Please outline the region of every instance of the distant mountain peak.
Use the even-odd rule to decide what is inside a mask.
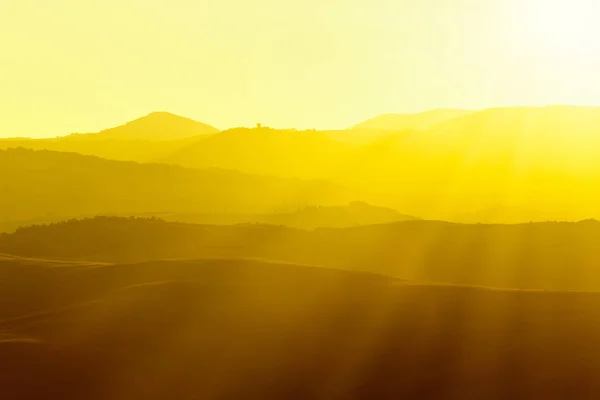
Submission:
[[[147,116],[160,115],[164,115],[181,117],[173,113],[166,111],[152,111],[154,112],[150,112]]]
[[[146,119],[181,119],[186,120],[193,121],[192,119],[182,116],[166,111],[153,111],[146,115],[132,121],[129,123],[133,122]]]
[[[128,122],[122,125],[112,128],[106,129],[96,133],[86,135],[87,137],[95,139],[143,140],[156,141],[163,141],[184,139],[196,136],[218,133],[218,129],[206,124],[181,116],[165,111],[154,111],[144,116]]]

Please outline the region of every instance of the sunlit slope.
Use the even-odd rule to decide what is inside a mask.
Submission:
[[[0,262],[0,366],[0,394],[9,399],[43,398],[82,399],[237,399],[350,398],[354,399],[441,398],[594,398],[600,391],[598,382],[600,342],[600,293],[587,292],[492,290],[483,288],[409,283],[382,276],[299,265],[248,260],[204,260],[167,261],[87,267],[47,268],[43,265]],[[17,299],[11,294],[16,290],[23,295]]]
[[[549,107],[522,107],[489,109],[443,123],[430,130],[426,140],[434,140],[442,146],[448,146],[447,151],[459,151],[472,159],[494,157],[492,161],[499,164],[510,163],[515,170],[546,167],[552,172],[576,173],[597,172],[600,164],[596,161],[600,142],[600,107],[547,106]]]
[[[600,178],[600,108],[556,106],[488,109],[445,122],[419,134],[395,134],[370,145],[361,147],[356,153],[354,162],[349,162],[347,166],[358,165],[367,167],[352,169],[349,174],[339,173],[334,180],[362,187],[369,187],[398,194],[395,206],[407,212],[427,217],[453,219],[460,215],[493,208],[498,210],[507,209],[511,221],[515,221],[513,209],[535,209],[548,219],[568,219],[573,220],[598,216],[598,202],[600,195],[595,189]],[[529,221],[533,217],[524,211],[519,221]],[[501,211],[496,220],[503,221]]]
[[[486,202],[494,206],[512,206],[544,209],[549,217],[554,214],[556,219],[568,218],[570,212],[582,217],[598,216],[597,204],[600,194],[595,188],[600,181],[600,108],[555,106],[545,107],[490,109],[442,124],[431,130],[426,140],[436,142],[440,152],[450,160],[458,158],[457,162],[448,161],[446,165],[455,175],[454,187],[448,187],[448,191],[464,195],[473,195],[480,201],[479,208],[485,208]]]
[[[131,262],[180,258],[249,257],[385,274],[409,280],[518,289],[600,290],[600,277],[597,267],[600,261],[597,244],[600,239],[600,222],[585,221],[577,223],[541,223],[514,225],[470,225],[431,221],[413,221],[339,229],[330,228],[307,231],[278,226],[257,225],[215,226],[169,223],[158,220],[136,220],[116,218],[99,218],[21,229],[15,233],[0,236],[0,252],[23,256],[54,259],[88,260],[110,262]]]
[[[248,175],[239,172],[214,169],[208,170],[195,170],[174,166],[113,161],[70,153],[17,149],[0,152],[0,219],[4,221],[15,221],[46,217],[86,215],[104,213],[171,212],[272,212],[276,210],[291,210],[311,205],[330,205],[347,204],[357,198],[348,189],[323,182]]]
[[[343,130],[322,131],[333,139],[346,143],[358,145],[371,143],[383,138],[395,132],[412,131],[421,131],[426,130],[440,123],[472,113],[473,111],[460,110],[456,109],[438,109],[416,114],[384,114],[360,123],[349,129]]]

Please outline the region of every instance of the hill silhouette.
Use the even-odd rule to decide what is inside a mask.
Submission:
[[[0,252],[25,257],[103,262],[138,262],[165,259],[198,258],[258,258],[380,274],[416,281],[504,288],[547,290],[600,290],[596,267],[600,261],[596,243],[600,238],[600,223],[592,220],[575,223],[559,223],[555,222],[509,225],[457,224],[435,221],[412,221],[345,228],[324,228],[308,231],[273,225],[248,224],[233,226],[218,226],[171,223],[158,219],[139,219],[108,217],[99,217],[94,219],[76,220],[54,224],[21,228],[14,233],[0,235]]]
[[[112,161],[73,153],[13,149],[0,152],[0,190],[3,194],[0,198],[0,221],[4,222],[98,214],[181,212],[188,213],[262,213],[293,210],[312,205],[333,205],[346,204],[359,198],[356,193],[343,187],[318,181],[257,176],[219,169],[197,170],[167,165]]]
[[[114,160],[123,161],[131,161],[149,163],[164,158],[196,141],[205,140],[210,134],[183,139],[166,141],[144,140],[127,140],[115,138],[102,139],[95,138],[95,134],[81,134],[49,139],[0,139],[0,149],[4,150],[18,148],[24,148],[34,150],[44,150],[62,152],[71,152]]]
[[[424,218],[474,222],[525,222],[549,219],[574,221],[589,218],[600,218],[600,192],[591,189],[600,177],[600,146],[594,145],[600,136],[600,113],[596,107],[551,106],[499,108],[473,112],[441,122],[426,130],[380,131],[374,139],[359,143],[348,140],[343,143],[335,139],[354,132],[372,132],[368,130],[326,131],[307,131],[279,130],[263,127],[253,129],[239,128],[177,140],[159,142],[115,139],[97,140],[79,139],[85,135],[47,140],[0,140],[0,147],[43,148],[93,154],[111,159],[166,163],[193,168],[215,168],[232,169],[251,174],[325,180],[369,196],[351,196],[345,202],[360,200]]]
[[[507,210],[505,219],[502,212],[492,220],[502,222],[527,222],[539,217],[524,210],[537,210],[553,219],[576,220],[600,216],[596,206],[600,193],[588,190],[600,176],[600,147],[593,145],[600,131],[600,113],[596,107],[524,107],[492,109],[469,113],[440,123],[424,131],[394,131],[367,145],[343,145],[338,142],[322,140],[326,132],[299,132],[292,135],[281,131],[265,130],[245,130],[215,135],[207,140],[190,145],[165,160],[191,167],[223,167],[254,173],[324,179],[360,190],[383,194],[374,203],[430,219],[460,220],[461,216],[489,209]],[[515,219],[515,209],[522,210],[520,218]],[[482,217],[478,222],[489,222],[483,217],[485,213],[479,213]]]
[[[152,113],[117,127],[108,129],[95,133],[85,134],[85,139],[104,140],[108,139],[129,140],[138,140],[167,141],[190,138],[196,136],[219,133],[219,130],[211,126],[183,117],[167,112],[152,112]],[[77,138],[82,134],[76,134]]]
[[[264,399],[339,398],[363,399],[432,398],[594,398],[599,392],[597,355],[600,345],[600,294],[596,292],[522,291],[407,282],[384,276],[299,265],[243,259],[168,260],[135,264],[97,265],[75,264],[48,269],[48,261],[8,259],[0,259],[0,385],[3,395],[12,399],[51,397],[65,399],[153,399],[176,398]]]
[[[144,162],[152,162],[162,159],[187,146],[194,142],[203,140],[220,131],[215,128],[190,119],[165,112],[155,112],[148,115],[114,128],[109,128],[97,133],[75,134],[54,138],[42,139],[13,138],[5,139],[0,139],[0,149],[19,148],[19,147],[36,150],[46,150],[64,152],[74,152],[86,155],[91,155],[114,160]]]

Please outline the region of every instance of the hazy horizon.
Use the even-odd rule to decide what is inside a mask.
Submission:
[[[562,104],[599,105],[600,85],[593,78],[600,65],[600,53],[593,44],[596,5],[590,0],[544,2],[540,0],[487,1],[474,3],[464,0],[389,1],[375,0],[282,2],[273,0],[243,2],[237,0],[188,2],[159,0],[150,4],[136,0],[108,0],[98,4],[65,0],[49,3],[38,0],[0,3],[0,35],[7,39],[0,57],[0,111],[0,136],[5,137],[50,137],[76,132],[93,132],[131,120],[154,110],[166,110],[224,129],[235,126],[252,126],[258,122],[281,128],[339,129],[383,113],[413,113],[436,108],[480,109],[500,106]]]
[[[123,400],[451,400],[580,400],[600,398],[600,67],[600,0],[54,0],[0,0],[0,385],[0,399]]]
[[[136,121],[155,114],[166,114],[177,117],[182,117],[193,121],[202,123],[222,131],[239,128],[254,128],[258,125],[279,130],[286,130],[290,129],[295,130],[340,131],[352,129],[353,127],[370,121],[376,118],[393,115],[404,116],[413,116],[437,111],[448,110],[465,111],[474,113],[488,110],[509,109],[544,108],[562,107],[571,108],[598,108],[600,111],[600,105],[562,104],[555,104],[531,105],[521,105],[523,104],[488,107],[477,109],[470,109],[455,107],[444,107],[428,109],[414,112],[399,112],[381,113],[368,117],[363,120],[352,122],[345,126],[329,128],[286,126],[276,126],[272,125],[267,121],[257,121],[253,123],[245,125],[235,125],[223,127],[216,126],[207,121],[194,118],[188,115],[180,114],[167,110],[154,110],[140,114],[128,120],[116,122],[114,125],[106,126],[94,130],[90,129],[70,132],[63,132],[56,135],[48,136],[24,135],[3,135],[0,131],[0,139],[12,139],[16,138],[33,139],[49,139],[77,134],[92,134],[119,127],[131,122]]]

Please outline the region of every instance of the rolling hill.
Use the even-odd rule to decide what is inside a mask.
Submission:
[[[600,351],[600,293],[592,292],[504,290],[407,282],[384,276],[283,263],[242,259],[169,260],[137,264],[95,265],[78,264],[49,268],[47,261],[0,259],[0,390],[4,397],[16,400],[38,398],[83,399],[196,399],[200,398],[239,399],[283,399],[330,398],[341,399],[454,398],[504,399],[509,398],[594,398],[600,392],[598,358]]]
[[[195,142],[203,140],[219,132],[217,129],[202,123],[183,117],[164,112],[156,112],[114,128],[109,128],[97,133],[75,134],[55,138],[41,139],[14,138],[0,139],[0,149],[18,148],[19,147],[36,150],[46,150],[64,152],[74,152],[86,155],[91,155],[114,160],[144,162],[153,162],[169,156],[175,152]]]
[[[113,139],[124,140],[135,140],[168,141],[186,139],[191,137],[219,133],[218,129],[206,124],[173,114],[166,112],[154,112],[145,116],[129,122],[123,125],[101,131],[96,133],[82,134],[73,134],[80,139],[83,134],[86,139],[101,140]]]
[[[600,217],[598,205],[600,194],[594,189],[600,181],[600,147],[594,144],[600,140],[600,107],[584,107],[550,106],[546,107],[521,107],[488,109],[449,120],[417,134],[395,133],[369,145],[360,147],[339,172],[327,178],[333,181],[363,189],[368,186],[374,191],[394,193],[397,201],[385,205],[430,219],[461,220],[464,215],[480,215],[478,222],[526,222],[538,219],[540,215],[553,219],[575,220]],[[492,220],[485,218],[485,210],[499,210]],[[533,214],[526,210],[537,210]]]
[[[600,181],[600,142],[600,110],[594,107],[549,106],[497,108],[467,113],[438,123],[424,130],[380,130],[383,134],[367,143],[345,143],[331,138],[355,132],[369,132],[362,129],[331,132],[278,130],[262,127],[254,129],[238,128],[216,133],[207,133],[180,140],[160,141],[122,139],[129,135],[109,134],[110,139],[93,139],[96,135],[76,135],[63,138],[40,140],[0,140],[0,148],[20,146],[93,154],[110,159],[158,162],[194,168],[214,168],[231,169],[250,174],[325,180],[370,195],[366,196],[352,196],[337,206],[357,199],[425,218],[475,222],[524,222],[554,219],[575,221],[590,218],[600,218],[600,192],[594,189]],[[154,125],[154,117],[146,117],[131,125]],[[438,110],[429,116],[446,115],[453,110]],[[159,121],[165,115],[155,114]],[[195,123],[184,120],[183,125]],[[106,132],[120,132],[123,128]]]
[[[12,149],[0,152],[0,221],[5,222],[49,218],[104,214],[180,212],[185,213],[261,213],[287,211],[313,205],[342,205],[361,198],[357,193],[348,189],[321,181],[301,180],[249,175],[238,172],[219,169],[197,170],[168,165],[113,161],[72,153]]]
[[[144,220],[102,217],[19,229],[16,233],[0,235],[0,252],[26,257],[103,262],[140,262],[164,259],[217,258],[248,258],[265,259],[388,275],[413,281],[519,289],[556,290],[600,290],[600,281],[597,269],[600,257],[596,244],[600,238],[600,222],[584,221],[576,223],[540,223],[509,225],[456,224],[436,221],[412,221],[345,228],[324,228],[308,231],[281,226],[250,224],[231,226],[218,226],[170,223],[159,220]]]

